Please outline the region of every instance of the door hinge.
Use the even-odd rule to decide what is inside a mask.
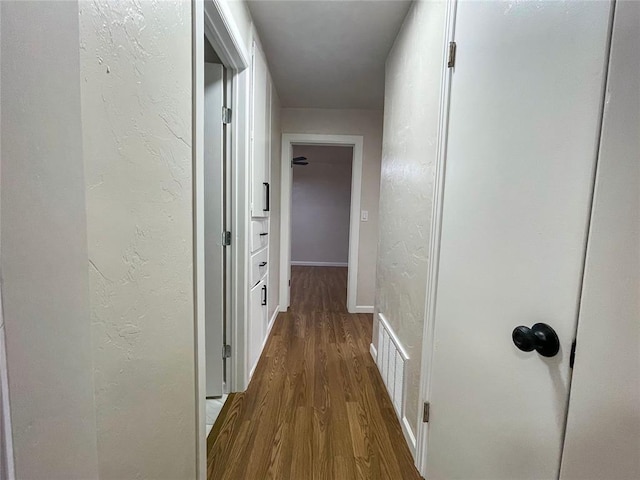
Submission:
[[[222,357],[223,359],[230,358],[231,356],[231,345],[226,344],[224,345],[223,346],[222,353]]]
[[[222,245],[225,246],[230,246],[231,244],[231,232],[229,231],[224,231],[222,235]]]
[[[425,423],[429,422],[430,412],[430,404],[429,402],[425,402],[423,405],[423,423]]]
[[[230,108],[224,107],[222,109],[222,118],[223,124],[230,124],[231,122],[232,115],[232,111]]]
[[[450,43],[449,41],[448,60],[447,67],[450,68],[455,68],[456,52],[457,47],[456,42],[452,41]]]
[[[574,339],[572,343],[570,355],[570,360],[569,358],[570,364],[570,368],[572,368],[574,367],[576,348],[576,339]]]

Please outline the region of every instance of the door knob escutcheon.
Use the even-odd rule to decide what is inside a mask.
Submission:
[[[512,339],[516,347],[521,350],[527,352],[535,350],[541,355],[547,357],[553,357],[558,353],[560,345],[558,337],[553,328],[544,323],[536,323],[531,328],[524,326],[519,326],[514,329],[512,333]]]

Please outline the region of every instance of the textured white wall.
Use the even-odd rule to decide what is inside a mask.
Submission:
[[[282,133],[293,133],[359,135],[364,136],[361,202],[361,209],[369,211],[369,222],[360,222],[360,233],[358,263],[357,294],[357,306],[370,306],[374,305],[375,287],[375,278],[378,236],[378,212],[382,139],[382,111],[374,110],[322,109],[285,108],[282,111]]]
[[[83,133],[86,181],[91,320],[93,333],[100,478],[107,479],[142,478],[167,479],[195,478],[195,405],[192,204],[192,152],[191,5],[187,2],[148,2],[99,0],[80,4],[80,25]]]
[[[308,158],[309,164],[305,166],[293,166],[291,223],[291,262],[348,263],[350,210],[353,148],[332,146],[293,146],[293,157],[304,156]]]
[[[85,194],[83,166],[78,29],[78,7],[76,2],[4,2],[0,4],[2,21],[1,56],[1,171],[1,251],[2,287],[16,474],[17,479],[97,479],[98,475],[90,319],[89,315]]]
[[[440,84],[443,61],[442,51],[445,20],[445,2],[418,1],[414,4],[406,19],[387,60],[386,71],[384,130],[380,195],[380,231],[377,276],[376,310],[384,314],[408,353],[405,415],[416,434],[419,420],[420,368],[426,293],[430,229],[432,213]],[[373,339],[377,338],[377,326],[375,321]]]

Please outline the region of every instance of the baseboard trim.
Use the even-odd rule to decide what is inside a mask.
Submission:
[[[374,306],[356,306],[354,310],[349,313],[355,313],[370,314],[374,313]]]
[[[326,262],[304,261],[291,261],[291,266],[313,266],[336,267],[348,267],[348,262]]]
[[[416,456],[416,438],[414,433],[406,416],[403,416],[401,423],[402,430],[414,460],[415,460]]]
[[[278,305],[274,312],[274,313],[269,321],[267,331],[260,349],[260,353],[255,363],[252,367],[249,373],[247,386],[250,381],[257,366],[260,360],[265,347],[278,314],[280,313]]]
[[[276,318],[280,312],[280,305],[276,306],[275,310],[268,324],[267,337],[269,335]]]
[[[372,358],[373,358],[375,364],[377,361],[377,351],[375,346],[374,346],[372,342],[370,345],[370,353]]]

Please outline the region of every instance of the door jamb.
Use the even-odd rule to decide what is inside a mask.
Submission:
[[[284,133],[282,137],[281,170],[281,210],[280,275],[280,311],[286,312],[290,303],[290,293],[289,282],[290,278],[291,234],[291,204],[292,182],[293,178],[291,164],[293,145],[349,146],[353,147],[351,196],[347,294],[347,308],[350,313],[368,313],[371,309],[357,306],[357,285],[359,242],[361,194],[363,150],[363,136],[331,134],[290,134]]]
[[[440,254],[444,189],[444,182],[446,166],[447,142],[451,85],[454,68],[447,68],[447,59],[449,47],[449,42],[454,41],[455,33],[455,21],[457,0],[452,0],[447,3],[445,32],[443,37],[442,70],[440,89],[438,130],[437,139],[437,152],[434,185],[434,198],[431,225],[427,287],[425,306],[420,377],[419,406],[429,401],[431,394],[431,370],[433,354],[436,301]],[[427,478],[428,423],[424,423],[420,417],[417,435],[415,462],[417,469],[422,476]]]
[[[204,185],[203,171],[204,167],[204,44],[205,36],[214,48],[232,79],[232,96],[230,100],[233,111],[230,143],[232,168],[230,172],[231,190],[230,194],[232,243],[231,260],[228,270],[231,305],[227,317],[228,334],[234,347],[232,352],[229,381],[225,388],[232,392],[243,387],[244,355],[246,348],[244,338],[245,324],[237,319],[245,319],[246,297],[243,287],[246,277],[246,224],[247,189],[245,185],[248,169],[248,120],[249,56],[238,29],[226,4],[221,0],[192,0],[192,79],[193,137],[192,141],[193,209],[193,248],[195,379],[196,475],[199,480],[206,480],[206,383],[205,368],[206,362],[204,292],[204,238],[203,219]]]

